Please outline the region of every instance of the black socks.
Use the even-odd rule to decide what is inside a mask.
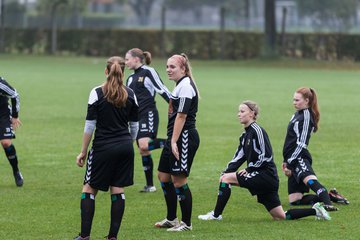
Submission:
[[[13,174],[17,173],[19,171],[18,166],[18,162],[16,152],[16,150],[13,144],[11,144],[8,148],[4,148],[5,153],[10,164],[13,170]]]
[[[124,193],[119,193],[121,194],[112,194],[111,197],[111,219],[110,228],[108,236],[108,238],[117,237],[121,224],[125,208],[125,197]]]
[[[151,156],[152,155],[147,155],[149,156],[142,156],[142,162],[145,175],[146,181],[146,185],[149,186],[153,186],[153,160]]]
[[[192,206],[192,197],[191,192],[188,186],[188,184],[186,184],[179,188],[176,188],[176,193],[180,204],[182,215],[182,220],[187,226],[191,226],[191,222]]]
[[[332,205],[328,192],[324,186],[320,184],[317,180],[312,180],[312,179],[307,182],[307,183],[311,190],[312,189],[314,191],[319,198],[321,202],[322,202],[326,205]]]
[[[222,214],[223,211],[231,195],[231,185],[227,183],[223,182],[222,181],[219,185],[219,189],[218,196],[214,212],[214,216],[217,217]]]
[[[293,220],[309,216],[315,216],[316,214],[316,210],[311,208],[307,208],[309,209],[291,209],[287,211],[286,212],[286,220]]]
[[[164,195],[167,208],[167,216],[166,218],[171,221],[175,219],[176,218],[177,202],[177,197],[176,193],[175,188],[172,182],[161,182],[161,186],[163,190]]]
[[[86,237],[90,236],[92,222],[95,210],[95,197],[93,194],[87,193],[82,193],[81,202],[81,237]]]
[[[166,139],[157,138],[155,139],[150,139],[148,143],[148,150],[151,151],[156,149],[163,148],[165,144],[166,140]]]
[[[312,194],[308,194],[301,197],[303,198],[294,202],[291,202],[290,204],[295,206],[298,205],[312,205],[318,202],[320,202],[320,198],[316,195]]]

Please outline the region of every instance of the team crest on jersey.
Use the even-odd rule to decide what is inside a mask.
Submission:
[[[249,146],[251,142],[251,140],[249,139],[247,139],[246,145]]]
[[[139,77],[138,80],[138,82],[143,82],[144,81],[144,77]]]

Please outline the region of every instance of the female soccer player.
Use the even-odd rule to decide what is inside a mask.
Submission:
[[[23,184],[23,178],[21,173],[18,167],[18,161],[16,151],[11,139],[15,138],[14,130],[15,130],[22,124],[18,116],[20,107],[19,95],[15,89],[7,83],[7,81],[0,76],[0,141],[3,148],[11,166],[13,171],[13,177],[14,175],[16,185],[20,188]],[[11,108],[9,105],[9,97],[11,100]]]
[[[137,142],[142,160],[142,162],[146,180],[146,184],[140,192],[155,192],[156,188],[153,183],[153,160],[150,151],[164,146],[165,139],[158,139],[157,135],[159,120],[158,111],[156,107],[155,96],[156,92],[164,98],[167,103],[169,100],[170,92],[163,83],[154,68],[148,66],[151,62],[151,54],[138,48],[133,48],[126,53],[125,62],[128,69],[134,70],[134,73],[129,76],[127,80],[127,86],[131,88],[135,92],[139,105],[139,127],[137,135]]]
[[[313,202],[323,202],[326,210],[331,211],[335,211],[338,209],[332,205],[330,197],[326,189],[318,180],[312,167],[312,158],[310,153],[307,148],[310,138],[312,132],[317,132],[319,123],[320,116],[316,93],[314,89],[306,87],[301,87],[294,92],[293,103],[296,110],[289,123],[283,149],[283,155],[284,161],[282,167],[283,171],[288,177],[288,186],[289,200],[292,205],[304,205]],[[305,192],[309,192],[309,188],[313,190],[317,195],[304,195]]]
[[[136,98],[133,91],[127,87],[123,85],[123,73],[121,67],[125,63],[122,58],[115,56],[108,59],[105,70],[106,80],[102,85],[91,90],[88,103],[88,107],[81,151],[77,157],[76,162],[79,167],[83,167],[86,159],[88,147],[95,129],[95,134],[92,146],[87,159],[86,171],[83,185],[81,201],[81,234],[74,239],[80,240],[83,239],[89,240],[90,236],[92,221],[95,210],[95,197],[98,191],[107,191],[110,186],[111,200],[111,218],[110,227],[107,239],[116,239],[121,223],[125,207],[125,201],[124,188],[133,184],[134,158],[134,152],[132,140],[129,131],[128,121],[138,122],[138,107]]]
[[[155,223],[155,226],[161,228],[169,228],[168,231],[183,231],[192,230],[191,220],[192,206],[192,197],[190,189],[187,182],[187,177],[189,176],[192,163],[200,143],[199,135],[196,129],[196,114],[198,110],[198,100],[199,96],[197,88],[193,78],[189,61],[185,54],[174,55],[168,59],[166,68],[169,79],[176,82],[176,86],[172,92],[169,107],[169,116],[167,130],[167,134],[168,138],[166,142],[160,158],[158,170],[158,177],[161,183],[167,207],[167,217],[162,221]],[[177,199],[179,200],[182,214],[182,221],[179,223],[176,215],[177,209]]]
[[[259,113],[259,107],[254,101],[245,101],[240,104],[239,109],[238,116],[240,123],[244,125],[245,130],[240,137],[240,144],[233,158],[229,163],[220,178],[219,192],[215,208],[214,210],[204,215],[199,215],[198,218],[202,220],[221,220],[223,211],[231,194],[231,186],[236,185],[248,189],[251,194],[256,196],[259,203],[263,204],[274,220],[291,219],[296,219],[308,216],[314,215],[322,219],[329,220],[331,219],[327,212],[320,203],[316,203],[312,208],[306,209],[291,209],[286,212],[282,208],[278,193],[279,181],[276,167],[274,162],[271,144],[267,134],[265,130],[257,124],[256,120]],[[237,172],[238,168],[247,160],[247,167]]]

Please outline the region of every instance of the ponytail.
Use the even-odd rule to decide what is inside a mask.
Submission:
[[[314,123],[315,127],[314,132],[316,132],[317,131],[319,127],[320,115],[317,97],[317,95],[314,89],[305,87],[302,87],[298,89],[297,88],[296,92],[302,94],[303,98],[309,100],[308,108],[309,107],[312,113],[312,115],[314,119]]]
[[[144,51],[138,48],[131,48],[127,53],[131,55],[133,57],[137,57],[139,58],[141,63],[143,64],[150,65],[152,58],[151,53],[147,51]]]
[[[319,105],[318,107],[317,95],[314,89],[310,88],[309,87],[311,94],[312,97],[309,98],[309,104],[313,114],[315,123],[315,128],[314,132],[316,132],[318,129],[320,118]]]
[[[143,52],[144,58],[144,60],[146,65],[150,65],[151,63],[152,58],[151,57],[151,53],[147,51],[145,51]]]
[[[111,103],[117,107],[123,107],[127,104],[126,103],[128,96],[128,94],[123,83],[123,73],[122,66],[124,66],[124,60],[120,57],[115,56],[108,59],[107,62],[106,68],[108,73],[107,79],[102,88],[104,93],[104,97],[105,97],[107,101]]]

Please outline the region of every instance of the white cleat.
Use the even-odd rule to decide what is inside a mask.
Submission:
[[[185,224],[185,223],[181,221],[182,222],[178,225],[168,229],[166,230],[169,231],[173,232],[180,231],[191,231],[192,229],[192,225],[189,226]]]
[[[204,215],[200,215],[199,214],[198,219],[203,220],[222,220],[222,215],[220,215],[217,217],[214,216],[214,211],[212,211],[208,212],[208,213]]]
[[[179,225],[179,222],[177,218],[176,218],[173,220],[169,220],[166,218],[163,220],[155,223],[155,227],[160,228],[171,228]]]
[[[316,220],[331,220],[331,218],[328,212],[327,212],[323,206],[320,202],[315,203],[312,207],[314,210],[315,208],[316,213]]]
[[[144,186],[144,188],[139,191],[142,193],[148,193],[155,192],[156,191],[156,187],[154,186]]]

